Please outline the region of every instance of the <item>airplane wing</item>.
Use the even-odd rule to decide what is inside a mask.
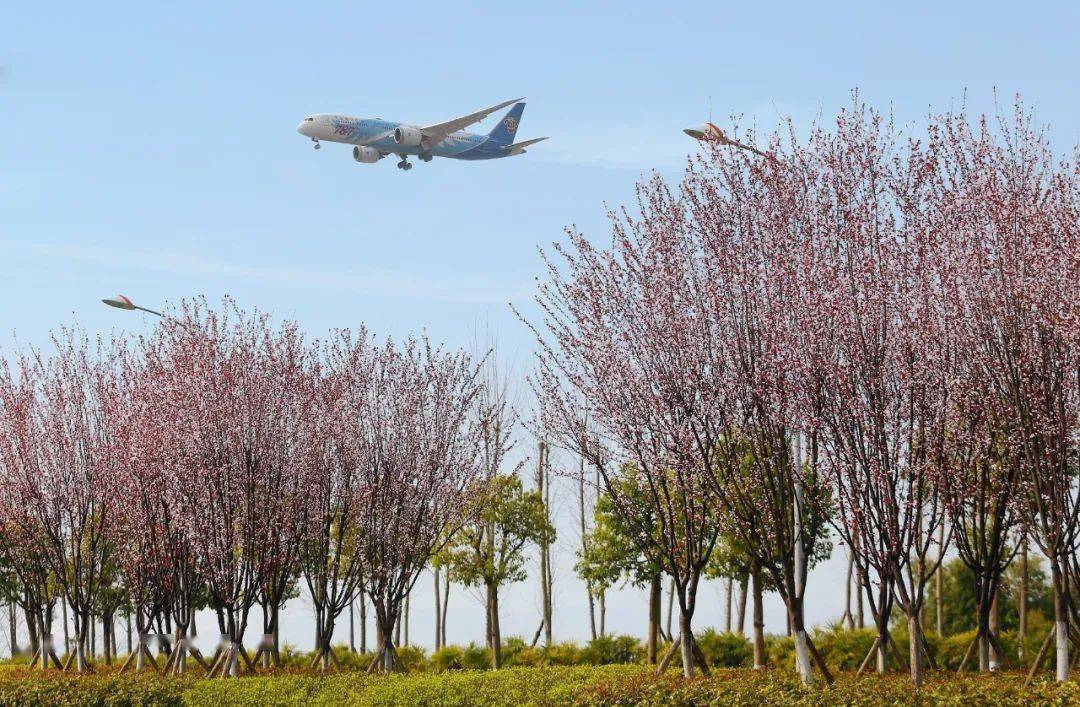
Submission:
[[[432,145],[436,144],[449,134],[465,128],[484,119],[491,114],[516,102],[524,99],[516,98],[498,104],[471,114],[445,122],[421,128],[422,133]]]
[[[541,137],[516,143],[503,147],[504,150],[508,151],[509,155],[517,155],[525,152],[524,148],[547,139],[549,137]]]

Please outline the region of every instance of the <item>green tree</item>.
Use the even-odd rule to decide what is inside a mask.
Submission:
[[[958,557],[942,564],[943,634],[950,635],[975,630],[977,626],[976,597],[976,577],[969,567]],[[1037,613],[1048,619],[1053,616],[1053,595],[1043,558],[1033,554],[1029,559],[1028,609],[1029,615]],[[998,596],[999,627],[1006,632],[1018,629],[1019,619],[1018,602],[1021,570],[1018,562],[1014,560],[1008,567],[1003,575]],[[935,619],[933,612],[936,605],[936,589],[931,582],[928,604],[929,615]]]
[[[470,521],[456,533],[444,554],[443,560],[452,580],[467,586],[483,587],[486,593],[487,613],[487,636],[492,656],[492,668],[499,669],[501,661],[501,635],[499,617],[499,591],[502,586],[525,580],[526,576],[524,547],[530,543],[538,544],[545,538],[554,538],[555,530],[548,521],[540,494],[535,491],[525,491],[517,474],[498,475],[478,484],[473,495],[477,499],[477,508]]]
[[[649,485],[642,481],[632,465],[625,465],[617,477],[611,479],[614,489],[608,489],[599,495],[594,512],[594,527],[588,536],[587,551],[579,551],[575,570],[581,578],[593,584],[594,591],[605,590],[624,580],[639,588],[648,588],[648,601],[647,660],[654,665],[657,661],[657,647],[659,643],[663,568],[656,559],[651,559],[640,550],[649,544],[634,538],[636,534],[659,535],[662,531],[655,514],[651,513],[653,502],[647,497]],[[633,506],[632,512],[618,512],[610,496],[613,490],[624,506]],[[627,518],[633,518],[633,528]]]

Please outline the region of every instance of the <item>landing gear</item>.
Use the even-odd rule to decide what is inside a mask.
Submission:
[[[314,148],[315,150],[319,150],[321,148],[321,144],[319,142],[317,138],[312,138],[312,140],[314,144]]]
[[[418,156],[422,161],[426,162],[430,162],[434,156],[429,152],[421,152]]]
[[[401,161],[397,163],[397,168],[407,171],[411,169],[413,165],[407,161],[407,157],[403,157]]]

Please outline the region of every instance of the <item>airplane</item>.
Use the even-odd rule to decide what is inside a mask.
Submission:
[[[719,128],[711,122],[706,122],[700,125],[683,129],[684,133],[695,139],[700,140],[714,139],[719,141],[723,144],[726,144],[727,138],[726,134]]]
[[[683,129],[684,133],[693,138],[700,141],[711,142],[716,142],[722,145],[728,145],[752,152],[760,156],[767,157],[776,160],[774,157],[750,145],[745,144],[732,138],[721,129],[711,122],[702,123],[704,124]]]
[[[315,114],[307,117],[298,125],[297,132],[313,140],[315,150],[320,148],[320,140],[354,145],[352,152],[355,162],[368,164],[377,162],[391,153],[401,158],[396,167],[406,171],[413,168],[407,157],[414,155],[429,163],[434,156],[466,160],[485,160],[519,155],[526,152],[525,148],[546,139],[542,137],[515,143],[513,142],[525,105],[522,98],[503,102],[485,109],[445,122],[423,127],[376,118],[363,118],[334,114]],[[488,135],[466,133],[463,129],[512,104],[514,105]]]

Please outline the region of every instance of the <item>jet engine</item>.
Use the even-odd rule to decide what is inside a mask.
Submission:
[[[374,163],[380,160],[382,156],[378,150],[374,148],[366,146],[354,146],[352,155],[355,161],[361,163]]]
[[[421,144],[423,136],[420,130],[414,127],[408,126],[400,126],[394,129],[394,139],[397,144],[407,146],[417,146]]]

